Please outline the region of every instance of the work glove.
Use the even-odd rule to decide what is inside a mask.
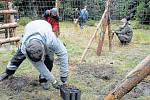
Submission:
[[[60,78],[63,84],[66,84],[67,82],[67,77],[62,77]]]
[[[56,89],[60,89],[61,85],[57,80],[56,82],[52,83],[52,86]]]

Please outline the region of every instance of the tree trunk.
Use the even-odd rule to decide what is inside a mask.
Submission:
[[[122,80],[121,84],[118,86],[112,91],[108,94],[104,100],[113,100],[117,99],[117,100],[122,98],[125,94],[129,92],[140,82],[146,77],[149,75],[150,75],[150,55],[149,55],[140,63],[128,74],[124,80]]]

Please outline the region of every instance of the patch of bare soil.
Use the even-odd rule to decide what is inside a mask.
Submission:
[[[141,82],[135,87],[126,95],[123,97],[126,98],[130,99],[135,98],[135,99],[141,96],[150,96],[150,80],[144,80]]]
[[[30,100],[50,100],[50,97],[46,96],[41,96],[34,94],[32,94],[33,90],[34,92],[36,88],[34,87],[39,87],[39,85],[38,80],[34,80],[30,78],[25,76],[20,76],[22,77],[12,77],[9,79],[5,80],[1,82],[0,83],[0,95],[6,95],[9,99],[14,100],[27,100],[25,99]],[[22,95],[21,92],[23,92],[29,94],[27,98]],[[20,96],[17,96],[18,95]]]
[[[76,65],[78,66],[77,73],[80,75],[85,76],[92,75],[96,78],[105,80],[109,80],[114,79],[114,78],[118,80],[115,84],[111,85],[110,86],[108,91],[99,92],[101,91],[99,91],[97,100],[103,100],[103,99],[109,92],[110,91],[114,89],[117,85],[119,81],[121,81],[124,77],[126,75],[122,75],[118,76],[115,70],[116,69],[112,69],[114,68],[110,66],[112,65],[101,65],[85,64],[79,64],[81,65]],[[123,100],[137,100],[137,98],[139,98],[141,96],[150,96],[150,80],[144,80],[141,82],[135,87],[127,94],[123,97]]]
[[[13,77],[7,80],[2,81],[4,82],[0,82],[0,87],[3,91],[7,91],[5,93],[10,96],[13,95],[15,95],[19,93],[25,89],[25,87],[27,87],[29,85],[30,79],[29,79],[26,77]]]
[[[113,79],[116,73],[116,71],[110,66],[112,65],[99,65],[85,64],[81,64],[79,65],[78,66],[78,74],[83,75],[87,75],[91,74],[95,77],[99,79],[108,80],[110,80],[112,77]]]

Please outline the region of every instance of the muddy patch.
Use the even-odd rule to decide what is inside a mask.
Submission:
[[[113,69],[114,68],[110,66],[112,65],[95,65],[85,64],[76,65],[78,66],[78,68],[77,73],[81,75],[87,75],[91,74],[95,77],[99,79],[108,80],[112,79],[110,78],[114,78],[114,77],[116,73],[117,72]]]
[[[150,100],[148,99],[137,99],[141,97],[141,96],[148,97],[150,96],[150,80],[144,80],[138,84],[137,85],[137,86],[132,89],[129,93],[125,94],[122,98],[122,100],[138,100],[136,99],[141,100]],[[107,96],[109,92],[110,91],[112,91],[117,85],[118,84],[114,84],[114,86],[109,88],[111,89],[108,91],[107,90],[107,94],[106,92],[104,93],[99,93],[99,94],[96,100],[103,100],[105,96]]]
[[[48,96],[40,96],[36,94],[37,91],[37,94],[40,86],[40,85],[38,81],[39,80],[35,80],[32,78],[24,76],[19,76],[21,77],[12,77],[8,79],[1,82],[0,83],[0,95],[6,95],[8,99],[9,98],[11,100],[50,100],[50,97]],[[25,96],[22,94],[26,94],[26,96]]]
[[[6,80],[5,80],[2,82],[0,82],[0,88],[4,91],[5,91],[6,94],[10,96],[12,95],[16,95],[17,94],[24,90],[29,84],[30,83],[30,79],[26,77],[11,77],[10,79]]]
[[[150,80],[144,80],[141,82],[135,87],[126,95],[122,98],[130,98],[128,99],[132,98],[136,98],[135,99],[141,96],[150,96]]]

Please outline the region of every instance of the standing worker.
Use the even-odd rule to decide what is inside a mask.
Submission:
[[[52,31],[56,34],[57,38],[60,34],[59,25],[59,18],[58,9],[57,8],[53,8],[49,10],[46,10],[43,16],[45,21],[46,20],[49,24],[50,23],[52,27]]]
[[[0,75],[0,81],[4,81],[3,80],[8,78],[14,74],[17,69],[26,57],[30,61],[34,67],[38,70],[40,74],[39,78],[39,82],[40,82],[44,89],[48,89],[48,82],[49,80],[52,84],[54,88],[59,89],[60,85],[51,72],[51,71],[53,67],[54,53],[57,55],[60,62],[60,78],[63,84],[64,84],[67,82],[68,70],[68,56],[67,51],[65,47],[61,41],[55,35],[52,30],[51,25],[49,25],[49,23],[43,20],[36,20],[28,23],[25,27],[25,33],[23,38],[22,39],[20,49],[19,47],[16,53],[11,60],[10,60],[4,73]]]
[[[79,20],[79,16],[80,12],[78,8],[75,8],[74,15],[74,19],[73,19],[75,24],[77,24]]]
[[[79,22],[80,28],[83,29],[86,22],[88,18],[89,12],[88,14],[87,7],[86,5],[83,10],[82,8],[81,12],[80,10]]]

